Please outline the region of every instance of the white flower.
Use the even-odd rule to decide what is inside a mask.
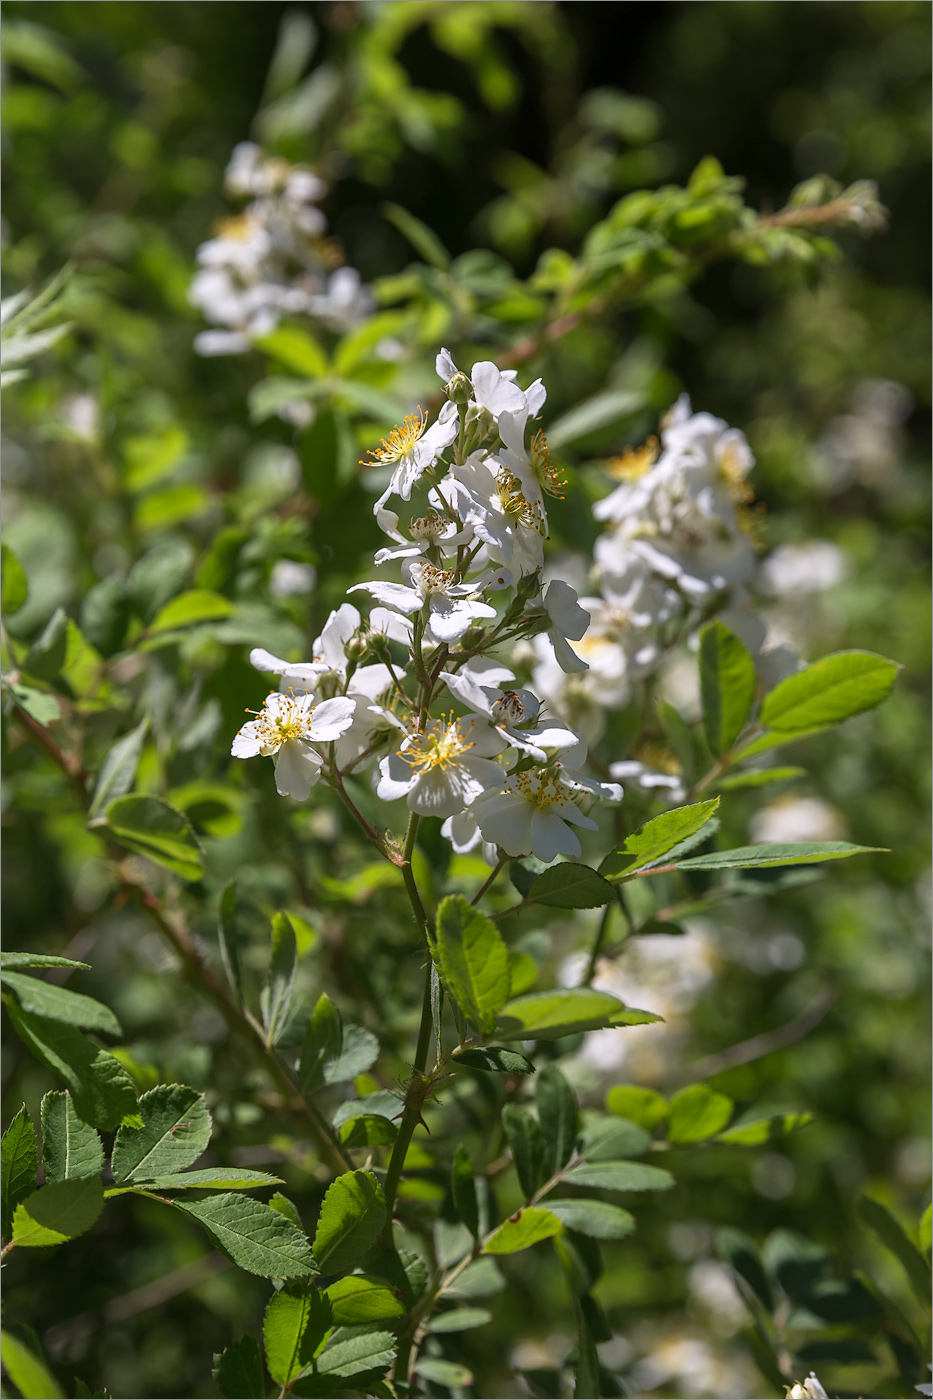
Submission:
[[[231,751],[233,757],[273,756],[278,794],[304,802],[320,776],[324,760],[311,744],[336,740],[352,723],[356,701],[346,697],[335,697],[315,706],[310,694],[295,697],[274,692],[267,696],[262,710],[242,727],[234,739]]]
[[[438,487],[439,494],[453,507],[464,524],[471,526],[477,538],[485,544],[487,557],[504,565],[514,578],[532,574],[543,566],[543,543],[547,533],[546,519],[540,501],[525,498],[517,477],[494,457],[483,452],[473,452],[463,463],[454,465]]]
[[[577,640],[583,638],[590,621],[590,614],[579,604],[575,590],[563,580],[554,579],[547,586],[541,600],[552,625],[546,630],[557,661],[564,672],[585,671],[589,664],[580,658],[569,644],[568,639]]]
[[[488,410],[497,423],[502,412],[519,413],[526,411],[533,417],[540,413],[546,399],[546,391],[540,378],[525,392],[517,384],[517,370],[501,371],[493,362],[485,361],[474,364],[470,374],[473,393],[472,403]],[[436,359],[436,371],[445,384],[460,373],[447,350],[442,348]]]
[[[476,593],[476,585],[471,583],[456,584],[454,571],[440,569],[427,562],[412,559],[407,566],[411,580],[410,586],[376,580],[353,586],[350,591],[364,590],[386,606],[408,615],[419,612],[427,605],[428,613],[425,635],[430,643],[448,643],[458,641],[475,621],[496,616],[495,609],[469,596]]]
[[[763,564],[759,573],[759,585],[764,592],[772,596],[800,597],[829,589],[842,581],[848,571],[847,557],[839,547],[829,541],[812,540],[798,544],[788,544],[778,547]]]
[[[797,1382],[787,1393],[787,1400],[828,1400],[828,1394],[812,1370],[808,1377],[803,1383]]]
[[[512,857],[531,854],[546,862],[553,861],[559,855],[579,857],[583,850],[571,825],[597,831],[597,824],[583,814],[573,800],[573,792],[559,772],[532,768],[510,777],[502,786],[478,796],[471,806],[471,811],[484,838],[494,843]]]
[[[392,676],[387,666],[381,663],[355,667],[347,682],[350,663],[346,649],[348,643],[360,632],[361,620],[358,610],[347,602],[331,613],[312,647],[312,661],[293,663],[274,656],[263,648],[252,648],[249,662],[258,670],[280,676],[280,690],[298,693],[344,690],[357,697],[374,700],[384,693],[392,683]]]
[[[329,276],[326,292],[311,295],[308,300],[308,311],[332,331],[345,332],[365,320],[374,312],[375,304],[372,292],[369,287],[363,284],[357,270],[350,267],[340,267]]]
[[[423,729],[407,735],[397,752],[380,761],[376,793],[386,801],[406,797],[409,809],[423,815],[442,817],[456,816],[486,789],[501,783],[505,775],[501,766],[491,760],[505,747],[504,740],[477,715],[458,719],[448,715],[428,720]]]
[[[441,834],[450,842],[455,853],[459,855],[471,852],[482,840],[482,851],[484,860],[491,867],[496,865],[498,858],[497,848],[494,843],[483,841],[481,833],[470,808],[466,808],[461,814],[445,819],[441,827]]]
[[[543,432],[536,432],[531,439],[530,447],[525,447],[524,434],[530,410],[527,406],[518,412],[503,412],[499,419],[499,431],[503,446],[496,455],[504,467],[518,480],[522,493],[527,500],[539,502],[544,511],[543,495],[548,495],[562,500],[566,491],[566,478],[561,469],[551,462],[547,442]]]
[[[393,494],[409,501],[412,489],[426,471],[433,467],[442,453],[453,441],[458,432],[459,420],[456,406],[447,402],[442,407],[434,424],[427,428],[427,415],[420,409],[406,417],[402,424],[394,428],[378,448],[372,449],[365,465],[391,465],[394,469],[389,485],[374,506],[373,511],[381,528],[393,538],[404,539],[397,532],[398,516],[384,510],[385,503]]]
[[[438,678],[445,681],[451,693],[474,711],[484,715],[510,745],[544,763],[551,753],[576,746],[578,738],[569,728],[558,721],[538,728],[531,727],[538,718],[541,703],[532,692],[526,689],[500,689],[480,684],[472,673],[465,668],[458,674],[441,670]]]
[[[675,806],[685,801],[687,789],[681,774],[649,765],[637,760],[631,759],[614,762],[610,765],[609,770],[611,777],[632,785],[651,797],[661,797],[665,803]]]
[[[414,517],[408,523],[407,529],[411,537],[410,543],[397,531],[398,517],[384,510],[383,517],[392,517],[393,524],[391,532],[392,537],[405,541],[395,546],[380,548],[373,557],[377,566],[394,559],[412,558],[435,547],[442,555],[452,556],[460,545],[469,543],[473,535],[472,527],[463,528],[436,512],[431,512],[423,517]]]

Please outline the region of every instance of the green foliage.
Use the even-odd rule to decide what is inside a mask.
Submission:
[[[25,1400],[63,1400],[64,1393],[46,1366],[44,1361],[8,1331],[0,1332],[0,1353],[6,1371]]]
[[[509,996],[509,966],[506,946],[494,924],[484,915],[470,906],[462,896],[449,896],[439,905],[436,932],[437,965],[447,993],[465,1017],[480,1033],[491,1034],[496,1027],[497,1017]]]
[[[682,843],[701,832],[707,827],[718,808],[720,799],[714,798],[703,802],[664,813],[652,819],[626,839],[620,848],[605,858],[599,872],[608,877],[632,874],[658,861]]]
[[[643,1024],[662,1019],[654,1014],[627,1007],[617,997],[587,988],[581,988],[571,991],[557,991],[536,993],[507,1002],[502,1008],[496,1033],[504,1038],[528,1040],[556,1039],[601,1027]]]
[[[188,880],[198,880],[203,872],[203,855],[201,846],[186,816],[163,799],[152,795],[135,794],[116,798],[107,805],[103,819],[108,833],[119,844],[173,871]]]
[[[318,1271],[325,1273],[344,1272],[353,1266],[369,1251],[382,1231],[386,1217],[386,1207],[382,1190],[372,1172],[354,1171],[342,1175],[332,1182],[325,1195],[313,1243],[314,1258]]]
[[[315,1352],[332,1326],[331,1308],[327,1297],[312,1286],[305,1284],[291,1284],[282,1288],[271,1298],[264,1317],[263,1332],[266,1365],[273,1380],[281,1386],[288,1386],[312,1360]]]
[[[727,1126],[733,1115],[733,1101],[725,1095],[714,1090],[703,1084],[697,1084],[680,1090],[671,1098],[668,1108],[667,1136],[670,1142],[678,1144],[697,1143],[713,1137]]]
[[[702,697],[704,730],[711,752],[718,757],[730,749],[745,725],[755,696],[756,682],[754,663],[742,641],[722,623],[717,620],[703,628],[700,635],[700,684]]]
[[[10,1017],[18,1034],[32,1054],[66,1083],[78,1115],[86,1122],[105,1130],[115,1128],[136,1112],[136,1096],[130,1076],[113,1055],[95,1046],[71,1026],[48,1020],[10,1004]]]
[[[115,1180],[121,1182],[133,1177],[148,1178],[182,1170],[196,1160],[206,1148],[211,1136],[211,1118],[202,1095],[185,1085],[158,1085],[139,1099],[139,1111],[143,1126],[119,1128],[110,1160]]]
[[[199,1200],[180,1200],[173,1202],[176,1208],[195,1218],[204,1228],[216,1246],[241,1268],[264,1277],[288,1279],[314,1273],[314,1263],[307,1241],[301,1231],[282,1214],[261,1203],[227,1192]]]
[[[36,1191],[16,1206],[13,1216],[12,1241],[16,1247],[45,1247],[64,1243],[88,1230],[97,1220],[103,1207],[103,1189],[98,1175],[55,1181]]]
[[[229,1400],[265,1400],[266,1385],[261,1353],[257,1341],[251,1336],[247,1335],[214,1357],[213,1376],[222,1395]]]
[[[0,1207],[1,1226],[4,1239],[11,1235],[13,1211],[35,1190],[37,1166],[37,1141],[35,1131],[24,1104],[11,1121],[2,1138],[2,1203]]]
[[[527,1207],[508,1219],[484,1242],[483,1249],[485,1253],[494,1255],[517,1253],[557,1234],[562,1227],[561,1222],[550,1210],[538,1207]]]
[[[99,1175],[104,1163],[103,1145],[97,1132],[77,1116],[69,1092],[52,1091],[44,1096],[41,1107],[42,1141],[42,1164],[47,1183]]]
[[[583,1198],[568,1199],[550,1199],[548,1205],[549,1211],[557,1217],[565,1227],[595,1239],[623,1239],[635,1229],[635,1220],[629,1212],[621,1207],[599,1200]]]
[[[895,663],[869,652],[849,651],[828,656],[781,682],[766,697],[761,708],[761,723],[772,729],[784,732],[812,731],[817,728],[838,723],[879,704],[891,693],[899,668]]]

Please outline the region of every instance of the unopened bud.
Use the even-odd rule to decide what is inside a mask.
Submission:
[[[469,628],[461,639],[461,648],[468,650],[473,650],[481,645],[485,637],[485,630],[481,627],[475,626]]]
[[[519,598],[528,599],[537,596],[541,590],[541,585],[538,570],[533,573],[525,575],[519,578],[516,588]]]
[[[356,635],[348,641],[345,648],[345,652],[348,659],[353,661],[358,662],[364,658],[370,648],[370,638],[366,635],[361,633]]]
[[[473,403],[466,413],[465,418],[466,446],[468,451],[473,451],[497,438],[498,430],[494,416],[488,408]]]
[[[458,405],[464,405],[469,402],[472,395],[472,385],[465,372],[459,371],[446,383],[445,390],[447,398],[452,402]]]

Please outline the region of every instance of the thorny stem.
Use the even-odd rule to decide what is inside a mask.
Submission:
[[[273,1079],[290,1111],[305,1120],[320,1148],[338,1170],[352,1167],[352,1161],[314,1105],[302,1097],[287,1068],[266,1044],[262,1030],[246,1010],[242,1009],[228,996],[221,983],[206,964],[182,921],[167,910],[161,899],[141,883],[130,871],[119,848],[107,842],[122,891],[140,904],[178,956],[190,980],[197,984],[222,1014],[229,1028],[242,1036],[254,1054]],[[86,775],[43,728],[17,705],[14,716],[73,782],[86,809],[89,801]]]

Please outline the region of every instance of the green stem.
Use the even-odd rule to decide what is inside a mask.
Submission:
[[[471,900],[471,904],[475,907],[491,887],[509,857],[507,856],[501,856],[494,868]]]
[[[589,960],[585,977],[581,985],[588,987],[593,979],[600,954],[603,947],[611,917],[614,901],[610,901],[604,908],[600,920]]]

